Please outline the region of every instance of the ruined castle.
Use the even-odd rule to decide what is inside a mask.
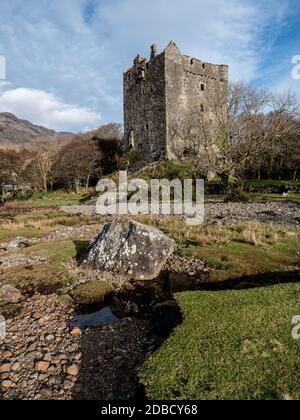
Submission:
[[[155,45],[151,46],[151,55],[149,60],[138,55],[134,60],[133,66],[124,73],[124,96],[125,140],[127,148],[138,151],[144,161],[155,161],[163,159],[176,159],[179,153],[184,154],[188,135],[191,130],[190,123],[190,116],[203,113],[211,96],[222,91],[220,97],[223,102],[222,106],[226,107],[228,90],[228,66],[211,64],[183,55],[172,40],[165,50],[159,54]],[[210,116],[210,122],[213,127],[215,116]]]

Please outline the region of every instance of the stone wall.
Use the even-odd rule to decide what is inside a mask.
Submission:
[[[185,151],[189,134],[191,116],[196,114],[196,119],[208,106],[208,102],[217,93],[223,102],[223,110],[226,109],[228,86],[228,65],[214,65],[182,55],[174,42],[170,42],[169,46],[158,56],[153,45],[150,60],[137,56],[132,67],[124,75],[124,99],[125,137],[127,148],[132,148],[139,152],[143,161],[152,161],[166,158],[175,159]],[[216,116],[210,115],[207,122],[212,130],[215,125]],[[196,138],[201,142],[201,134],[193,133]]]
[[[145,161],[151,161],[163,159],[165,157],[166,141],[166,130],[165,67],[164,54],[160,54],[150,61],[137,57],[133,66],[124,75],[124,104],[125,126],[125,139],[127,148],[132,148],[140,153]]]
[[[200,127],[205,121],[211,132],[216,128],[216,114],[210,110],[214,98],[224,101],[223,112],[226,107],[228,91],[228,67],[223,65],[215,65],[197,60],[181,54],[178,48],[174,43],[170,43],[165,52],[166,82],[167,148],[167,157],[170,159],[176,159],[183,154],[188,145],[188,138],[191,142],[198,139],[200,145],[204,127]]]

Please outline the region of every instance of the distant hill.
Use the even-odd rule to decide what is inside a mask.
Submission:
[[[0,113],[0,145],[4,144],[20,146],[26,146],[39,139],[45,138],[52,139],[55,141],[62,142],[70,140],[74,135],[73,133],[67,133],[57,132],[53,130],[48,129],[44,127],[35,125],[28,121],[19,119],[14,115],[10,113]]]

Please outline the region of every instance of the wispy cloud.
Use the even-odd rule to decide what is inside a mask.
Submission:
[[[13,97],[17,89],[24,88],[30,93],[40,91],[46,95],[50,92],[56,98],[60,119],[59,125],[74,130],[100,123],[89,116],[102,114],[102,122],[122,121],[122,71],[126,69],[138,52],[148,56],[150,44],[156,42],[162,50],[172,38],[176,41],[183,53],[213,62],[230,64],[231,79],[273,83],[272,71],[279,84],[280,67],[287,57],[277,57],[276,65],[273,61],[278,39],[288,31],[290,20],[297,12],[294,6],[299,0],[278,1],[254,0],[184,0],[154,0],[145,3],[140,0],[42,0],[1,0],[0,29],[0,54],[5,55],[7,62],[7,76],[13,90],[9,95]],[[69,114],[61,112],[62,107],[82,109],[82,119],[73,121]],[[46,120],[37,107],[31,106],[32,114],[26,117],[37,123],[41,123]],[[20,116],[24,117],[25,109],[15,106]],[[47,124],[59,124],[51,118],[47,120]],[[28,100],[35,100],[29,93]],[[67,104],[79,104],[74,107]],[[288,77],[286,72],[282,78]]]
[[[96,126],[101,123],[101,114],[92,110],[75,105],[64,104],[60,99],[53,94],[38,90],[25,88],[6,90],[4,93],[0,94],[0,112],[10,112],[29,120],[34,116],[34,120],[39,122],[40,125],[60,131],[66,131],[71,127],[76,131],[80,131],[85,125]]]

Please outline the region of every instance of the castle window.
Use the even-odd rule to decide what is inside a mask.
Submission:
[[[147,123],[145,127],[148,132],[149,129],[149,124]]]
[[[203,69],[205,69],[205,63],[202,64]]]
[[[131,79],[131,74],[129,74],[128,76],[128,80],[130,83]]]
[[[202,82],[201,87],[201,91],[205,91],[205,86]]]

